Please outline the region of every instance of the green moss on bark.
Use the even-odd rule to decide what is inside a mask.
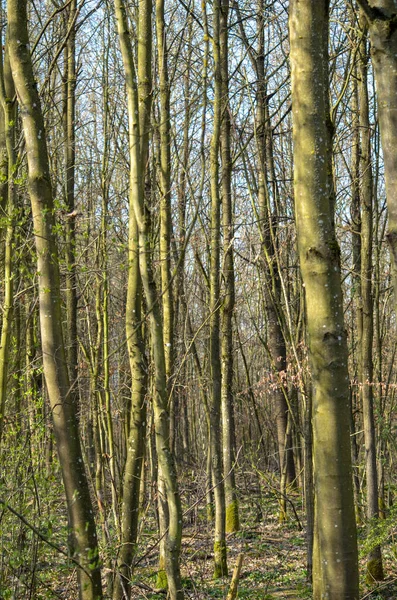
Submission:
[[[227,562],[226,553],[226,543],[221,541],[214,541],[214,560],[215,564],[214,571],[214,579],[217,579],[228,576]]]
[[[381,581],[384,579],[384,575],[382,563],[382,559],[377,557],[378,558],[370,558],[367,564],[366,579],[366,583],[370,585],[377,581]]]
[[[279,504],[279,517],[278,519],[280,524],[286,523],[287,519],[286,505],[285,501],[281,500]]]
[[[378,501],[379,511],[379,519],[385,519],[386,517],[386,504],[383,497],[379,497]]]
[[[214,513],[214,505],[212,501],[211,503],[207,503],[206,507],[206,511],[207,519],[208,523],[212,523],[214,519],[215,514]]]
[[[161,569],[157,574],[156,587],[159,590],[167,590],[168,588],[168,582],[167,575],[165,570]]]
[[[168,588],[168,583],[167,574],[165,568],[165,559],[164,555],[160,552],[159,563],[159,570],[157,576],[156,584],[156,588],[159,590],[167,590]]]
[[[226,506],[226,520],[225,524],[227,533],[231,533],[235,532],[239,530],[239,519],[238,502],[239,501],[235,500]]]

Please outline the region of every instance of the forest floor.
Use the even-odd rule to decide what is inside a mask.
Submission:
[[[227,536],[229,577],[219,580],[212,579],[213,565],[212,536],[206,522],[204,512],[196,511],[191,523],[184,526],[181,563],[185,597],[193,600],[216,599],[225,599],[229,589],[231,577],[239,555],[243,553],[243,561],[238,588],[237,599],[264,600],[286,599],[291,600],[308,599],[312,597],[311,585],[307,583],[305,531],[298,519],[302,519],[302,498],[296,493],[290,496],[289,510],[294,504],[296,511],[290,510],[287,521],[281,524],[278,521],[278,503],[274,493],[265,493],[262,488],[241,496],[241,531]],[[388,529],[383,553],[386,579],[382,584],[369,586],[365,584],[365,558],[360,559],[361,600],[397,600],[397,557],[395,551],[394,534]],[[157,555],[149,553],[136,569],[132,598],[158,600],[166,598],[166,594],[156,591]],[[154,539],[147,533],[148,539]]]
[[[305,527],[302,496],[297,492],[289,493],[288,518],[282,525],[278,521],[277,483],[266,476],[266,482],[255,481],[251,474],[245,479],[239,477],[240,519],[240,531],[227,537],[229,576],[219,580],[213,580],[212,526],[206,519],[204,476],[201,481],[184,479],[181,483],[181,494],[184,510],[181,568],[186,600],[226,600],[232,574],[239,555],[244,555],[238,587],[238,600],[295,600],[312,598],[312,590],[307,581]],[[78,596],[75,570],[54,548],[42,542],[18,519],[3,509],[0,513],[0,600],[50,599],[75,600]],[[376,539],[382,547],[386,580],[379,586],[365,584],[365,555],[373,542],[369,541],[364,526],[359,531],[360,565],[360,600],[397,600],[397,504],[391,508],[387,519],[380,520]],[[167,594],[156,589],[158,557],[158,534],[152,501],[141,518],[137,557],[131,597],[137,600],[166,600]],[[55,477],[46,491],[46,498],[52,491],[53,499],[40,507],[40,519],[27,516],[51,541],[66,551],[67,528],[64,498],[59,495],[60,483]],[[116,552],[116,537],[111,530],[107,536],[107,545],[101,549],[105,576],[111,576]],[[109,599],[109,590],[105,590],[105,598]]]

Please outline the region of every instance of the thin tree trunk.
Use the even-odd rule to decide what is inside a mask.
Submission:
[[[352,186],[351,190],[352,196],[351,206],[352,236],[352,273],[353,283],[352,290],[355,313],[355,319],[357,343],[357,381],[361,381],[360,342],[362,338],[362,329],[363,325],[362,312],[361,279],[361,222],[360,199],[360,145],[359,108],[357,62],[354,62],[352,75],[353,91],[352,95],[353,135],[353,142],[351,156]],[[354,412],[357,393],[353,387],[350,393],[350,412],[353,477],[355,504],[357,523],[361,523],[360,494],[360,482],[358,470],[358,460],[359,454],[357,442]]]
[[[4,165],[4,176],[7,183],[1,188],[4,195],[4,212],[6,216],[6,223],[4,243],[4,290],[0,342],[0,445],[2,438],[7,391],[8,371],[14,307],[14,270],[13,260],[14,228],[16,204],[16,196],[14,179],[16,175],[15,170],[16,157],[15,152],[15,136],[16,106],[13,99],[15,92],[8,57],[7,49],[3,60],[3,50],[0,48],[0,110],[2,114],[1,123],[2,130],[1,134],[4,141],[5,150]]]
[[[171,393],[171,380],[174,358],[174,324],[172,284],[171,275],[171,235],[172,231],[171,214],[171,164],[170,141],[170,95],[168,71],[168,55],[165,22],[164,17],[164,0],[156,0],[156,24],[160,87],[160,121],[159,125],[160,141],[160,251],[162,299],[165,355],[167,375],[167,385],[169,393]],[[170,424],[170,444],[173,450],[175,442],[175,415],[172,409],[172,398],[169,398],[171,423]]]
[[[68,35],[65,50],[65,63],[66,63],[64,84],[64,138],[65,182],[65,202],[68,215],[65,220],[66,238],[66,291],[67,335],[66,339],[67,345],[66,350],[70,381],[73,386],[78,386],[77,380],[78,376],[77,302],[77,293],[76,262],[75,255],[76,251],[75,220],[75,135],[76,79],[75,36],[76,0],[72,0],[66,13],[68,17],[67,25]]]
[[[397,18],[397,0],[373,0],[370,5],[367,0],[357,0],[367,20],[371,44],[371,55],[375,76],[377,93],[380,130],[384,161],[388,214],[388,232],[387,237],[392,257],[393,279],[395,298],[395,308],[397,313],[397,157],[396,153],[397,137],[397,121],[396,117],[397,105],[397,29],[395,25]]]
[[[281,307],[280,281],[275,256],[275,227],[270,200],[268,178],[273,182],[272,194],[276,188],[274,180],[273,150],[270,127],[268,121],[267,94],[266,87],[264,33],[264,11],[263,0],[259,0],[257,27],[258,31],[258,50],[254,64],[258,80],[256,98],[256,113],[255,117],[256,137],[256,143],[258,151],[258,199],[261,223],[261,234],[264,256],[266,313],[268,325],[268,343],[272,364],[272,369],[276,378],[274,396],[281,493],[279,520],[284,521],[286,517],[286,484],[296,480],[294,458],[291,448],[291,436],[287,437],[287,429],[289,416],[288,405],[286,399],[287,390],[283,380],[286,372],[286,344],[280,321],[282,308]]]
[[[219,159],[221,123],[221,100],[222,88],[220,54],[220,15],[221,9],[219,0],[215,0],[213,7],[213,44],[215,88],[214,105],[214,119],[210,153],[211,224],[210,290],[210,354],[211,376],[210,429],[210,440],[215,511],[214,554],[214,578],[227,576],[226,546],[225,535],[225,495],[223,477],[221,441],[222,437],[221,426],[221,371],[220,348],[220,218]]]
[[[379,518],[378,495],[378,484],[373,391],[373,310],[372,279],[373,227],[373,183],[371,157],[371,133],[369,117],[368,81],[367,75],[369,58],[367,47],[366,30],[360,43],[359,62],[359,120],[361,137],[360,154],[360,169],[361,183],[360,187],[361,213],[361,285],[362,307],[362,328],[360,360],[361,364],[360,374],[361,394],[363,409],[363,419],[366,465],[367,495],[367,514],[370,530],[374,525],[374,520]],[[379,545],[371,550],[367,564],[367,577],[368,583],[384,579],[383,571],[381,550]]]
[[[127,447],[127,455],[124,474],[121,510],[121,547],[118,559],[118,574],[115,581],[114,596],[115,600],[129,599],[131,594],[131,578],[133,570],[133,562],[136,550],[138,527],[140,488],[145,447],[146,427],[146,408],[145,399],[148,383],[142,324],[142,284],[139,267],[139,246],[138,239],[139,235],[136,217],[133,208],[135,186],[130,178],[129,200],[130,204],[129,219],[129,262],[126,313],[126,334],[132,384]],[[150,108],[144,105],[140,113],[142,127],[145,133],[141,143],[141,151],[144,156],[143,160],[147,161],[148,147],[148,123]],[[151,61],[151,49],[143,47],[139,55],[139,60],[147,63],[146,52]],[[144,36],[146,31],[145,27],[141,27],[140,36]],[[145,78],[143,90],[148,83]],[[150,28],[150,15],[146,15],[149,22]]]
[[[222,0],[220,7],[220,60],[221,82],[221,115],[220,144],[222,164],[221,173],[223,229],[223,264],[224,294],[221,315],[222,319],[221,326],[221,398],[223,449],[223,469],[224,475],[226,532],[234,532],[239,530],[239,516],[235,477],[235,457],[236,451],[234,409],[233,378],[233,315],[235,303],[234,260],[233,254],[234,228],[233,204],[231,187],[232,165],[230,142],[229,69],[228,64],[229,45],[228,40],[228,28],[229,0]]]
[[[307,578],[311,582],[313,574],[313,553],[314,531],[314,496],[313,473],[313,449],[312,412],[312,394],[310,389],[306,399],[306,408],[304,417],[305,429],[304,433],[305,447],[304,490],[305,488],[305,504],[307,524],[306,525],[306,542],[307,558],[306,562],[307,568]]]
[[[170,448],[175,452],[176,422],[176,398],[173,392],[172,379],[174,360],[174,332],[173,289],[171,277],[171,166],[170,141],[170,95],[168,71],[168,54],[166,32],[164,17],[164,0],[156,0],[156,25],[160,94],[160,121],[159,125],[160,143],[160,238],[159,247],[160,251],[163,330],[168,405],[170,417]],[[158,476],[158,490],[160,537],[160,560],[157,586],[161,589],[168,587],[165,575],[166,549],[167,539],[165,533],[169,524],[169,515],[167,503],[166,488],[160,464],[159,463]]]
[[[140,0],[138,26],[139,35],[138,52],[138,84],[135,71],[134,60],[125,7],[122,0],[115,0],[115,7],[118,31],[126,79],[129,124],[130,172],[130,218],[136,218],[140,273],[148,314],[152,353],[154,364],[154,386],[153,403],[158,461],[165,484],[169,514],[169,526],[167,534],[166,555],[166,569],[171,600],[182,600],[184,596],[182,588],[179,563],[182,529],[182,511],[173,452],[170,447],[169,430],[169,420],[165,352],[164,348],[163,323],[160,307],[161,300],[157,290],[150,260],[151,253],[150,242],[150,223],[145,209],[144,184],[148,149],[151,97],[152,92],[151,71],[151,0]]]

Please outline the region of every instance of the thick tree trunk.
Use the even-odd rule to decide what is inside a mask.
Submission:
[[[352,484],[349,419],[349,383],[347,363],[347,345],[343,317],[339,248],[335,237],[334,218],[334,197],[332,177],[332,128],[329,115],[328,64],[328,48],[329,6],[327,0],[292,0],[290,7],[290,29],[292,85],[294,157],[294,190],[299,258],[306,300],[307,331],[313,390],[313,451],[315,500],[313,570],[313,599],[357,600],[359,596],[357,546]]]
[[[39,274],[39,297],[41,338],[45,378],[53,416],[56,440],[66,494],[71,534],[71,550],[82,567],[78,569],[80,599],[95,600],[102,598],[100,570],[95,524],[81,449],[77,417],[76,395],[70,385],[63,339],[57,246],[54,235],[53,199],[49,168],[44,122],[30,55],[26,0],[10,0],[7,5],[11,68],[20,106],[28,160],[28,186],[32,208],[37,255],[37,270]]]

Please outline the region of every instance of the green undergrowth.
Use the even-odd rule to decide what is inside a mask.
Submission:
[[[226,598],[237,557],[242,553],[244,557],[238,589],[238,599],[265,600],[280,598],[290,598],[303,599],[311,597],[311,589],[306,580],[305,563],[305,544],[304,533],[300,531],[294,516],[289,514],[286,523],[280,525],[277,520],[277,496],[259,489],[255,497],[253,493],[241,494],[239,499],[240,531],[227,535],[227,545],[228,577],[214,579],[213,526],[205,519],[205,505],[199,506],[196,511],[194,520],[184,523],[181,560],[183,588],[188,592],[187,597],[197,600]],[[158,554],[154,552],[135,570],[136,583],[144,584],[153,591],[140,592],[139,586],[133,587],[133,597],[142,600],[146,598],[164,598],[156,584]],[[145,542],[150,547],[152,533],[154,539],[156,533],[155,524],[149,516],[140,541],[143,554]],[[300,512],[300,497],[296,495],[294,501]]]
[[[188,600],[226,599],[237,558],[243,553],[243,563],[238,589],[238,600],[310,599],[312,592],[306,576],[306,540],[294,513],[288,504],[288,521],[278,524],[278,497],[272,490],[256,485],[239,491],[240,530],[226,536],[228,577],[214,578],[213,522],[207,522],[205,500],[197,502],[199,495],[191,482],[181,484],[184,516],[181,561],[182,583]],[[1,563],[0,568],[0,598],[20,600],[30,597],[40,600],[55,598],[67,600],[77,597],[75,570],[69,559],[41,540],[4,507],[0,514]],[[20,466],[27,452],[22,439],[20,445],[13,446],[7,459],[22,484],[17,495],[13,490],[13,481],[6,479],[0,480],[0,496],[4,498],[46,538],[61,549],[67,551],[67,519],[58,464],[55,455],[52,465],[32,465],[27,477]],[[369,529],[364,526],[359,529],[361,580],[361,597],[370,600],[383,600],[397,598],[397,506],[386,511],[386,519],[379,520]],[[148,499],[140,520],[135,572],[132,581],[132,597],[137,600],[165,600],[167,594],[160,590],[163,584],[159,579],[157,522],[152,500]],[[119,545],[110,510],[106,531],[98,522],[100,550],[104,568],[105,600],[109,600],[107,584]],[[380,585],[365,583],[367,557],[373,547],[381,544],[385,572],[387,580]],[[303,525],[304,521],[301,496],[293,491],[289,496]]]

